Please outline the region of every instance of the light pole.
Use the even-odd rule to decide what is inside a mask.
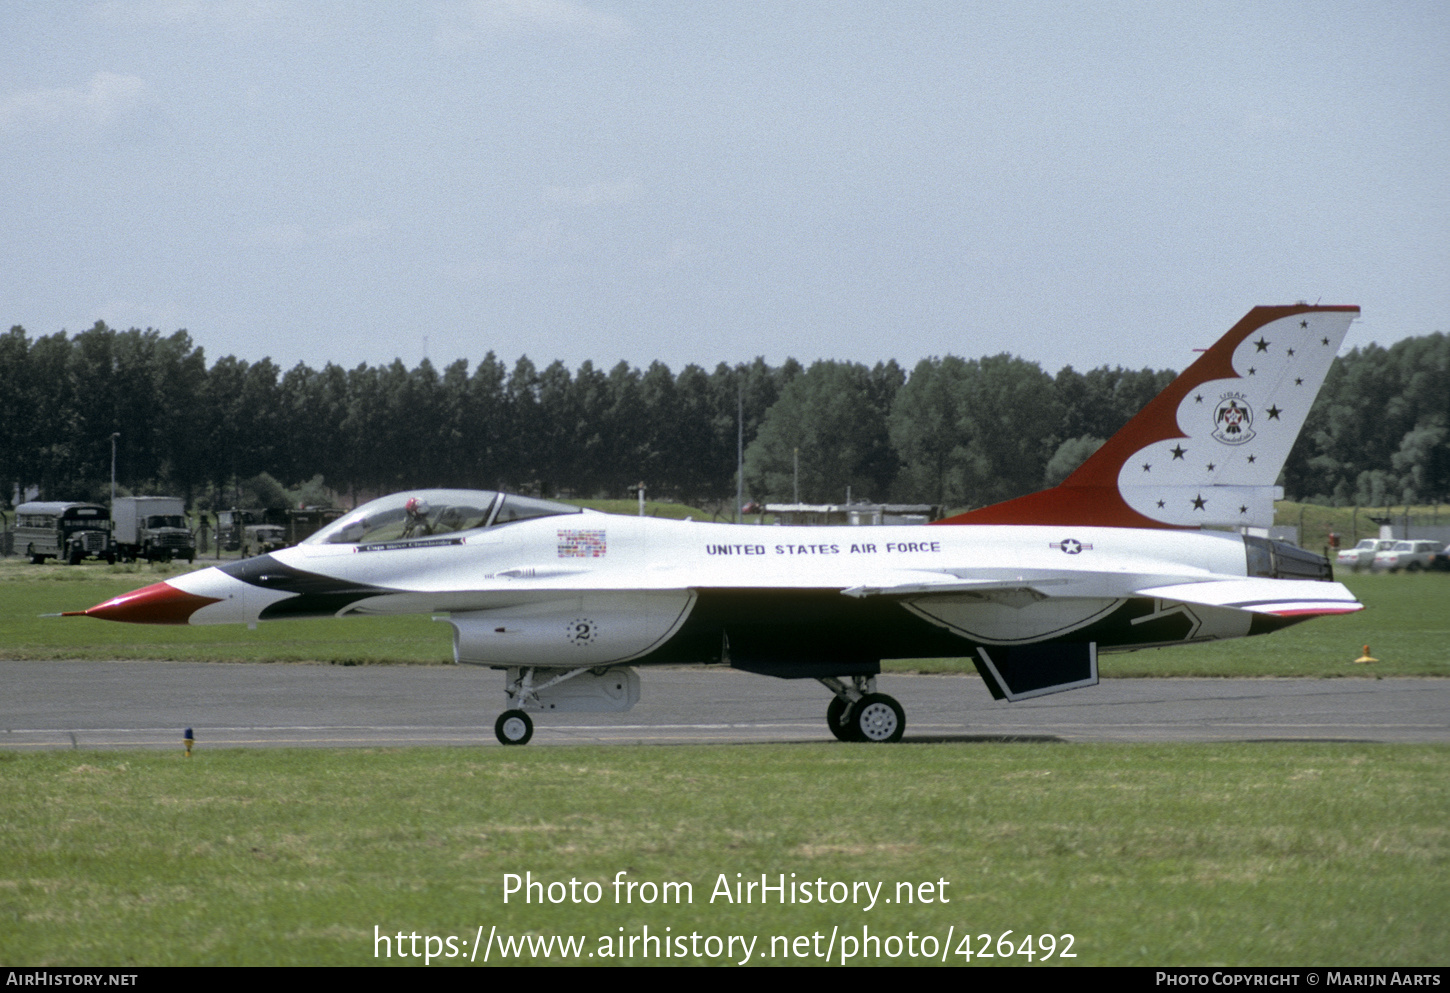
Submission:
[[[111,484],[110,495],[112,507],[114,507],[114,502],[116,494],[116,440],[119,436],[119,432],[112,432],[111,437]]]

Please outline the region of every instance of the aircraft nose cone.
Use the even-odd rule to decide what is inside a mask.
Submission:
[[[218,602],[218,598],[201,596],[186,592],[163,581],[119,596],[84,611],[73,612],[70,616],[81,615],[120,622],[158,624],[186,624],[193,613],[206,605]]]

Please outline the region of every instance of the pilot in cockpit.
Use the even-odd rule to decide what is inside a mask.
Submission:
[[[408,499],[405,505],[406,517],[406,523],[400,538],[406,539],[433,534],[433,530],[428,520],[429,504],[424,500],[414,497]]]

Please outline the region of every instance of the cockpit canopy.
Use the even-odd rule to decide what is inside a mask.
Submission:
[[[545,500],[482,490],[431,489],[400,492],[366,503],[304,540],[302,544],[348,544],[361,545],[415,541],[506,524],[532,518],[581,513],[581,508]]]

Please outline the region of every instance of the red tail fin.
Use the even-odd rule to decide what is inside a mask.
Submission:
[[[1172,528],[1233,525],[1270,526],[1275,498],[1282,495],[1275,483],[1352,320],[1359,314],[1359,307],[1294,305],[1255,308],[1057,487],[944,519],[938,524],[1024,524]]]

